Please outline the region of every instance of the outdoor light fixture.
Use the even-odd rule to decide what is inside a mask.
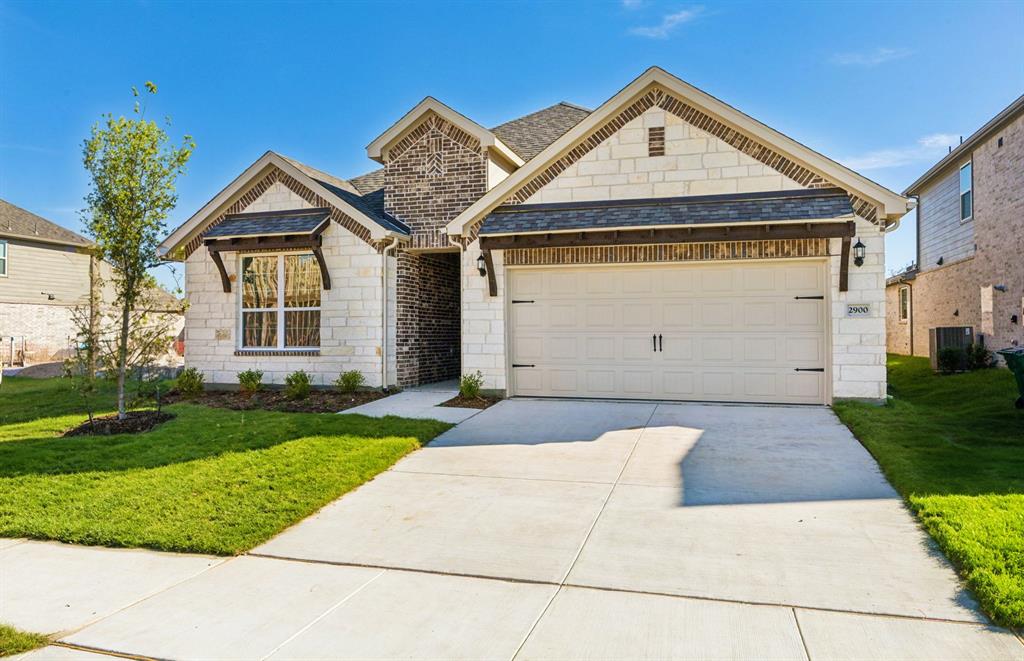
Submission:
[[[477,260],[477,265],[478,271],[481,276],[486,276],[487,272],[485,256],[481,253]]]
[[[993,286],[993,289],[1002,293],[1005,293],[1007,290],[1007,286],[1002,284],[998,284]]]
[[[853,246],[854,264],[858,267],[862,266],[864,262],[866,253],[866,247],[859,239]]]

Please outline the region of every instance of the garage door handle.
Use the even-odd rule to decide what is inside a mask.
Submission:
[[[801,372],[801,371],[812,372],[825,372],[824,368],[794,368],[794,371]]]
[[[815,296],[795,296],[794,299],[797,300],[823,300],[825,296],[821,295],[817,295]]]
[[[652,350],[657,353],[657,336],[656,334],[652,334]]]
[[[663,351],[663,343],[662,339],[663,339],[661,334],[659,334],[658,337],[658,343],[659,347],[658,349],[659,351]]]
[[[522,368],[527,367],[531,368],[536,366],[533,364],[512,364],[513,369],[514,368]]]

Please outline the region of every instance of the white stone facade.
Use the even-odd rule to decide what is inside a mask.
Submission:
[[[713,136],[685,122],[675,115],[654,107],[628,123],[528,199],[526,203],[542,203],[687,196],[800,189],[800,185]],[[665,156],[648,156],[647,130],[651,127],[665,127]]]
[[[73,306],[2,302],[0,306],[0,337],[15,337],[15,353],[21,350],[21,337],[25,340],[25,361],[30,364],[63,358],[65,353],[78,333],[73,320]],[[9,355],[9,343],[0,352],[6,359]]]
[[[480,253],[478,241],[474,241],[462,254],[462,296],[461,300],[463,321],[461,342],[462,374],[471,374],[479,371],[484,377],[484,389],[490,391],[507,391],[506,368],[506,340],[505,317],[505,273],[502,251],[493,251],[493,258],[498,294],[493,297],[489,295],[487,278],[480,275],[477,268],[477,259]]]
[[[223,253],[225,267],[232,280],[232,292],[224,293],[219,273],[207,250],[200,247],[186,260],[186,290],[190,306],[186,314],[186,365],[199,368],[209,384],[237,385],[237,373],[249,369],[264,371],[264,383],[281,384],[289,373],[301,369],[310,374],[315,385],[329,385],[344,371],[357,370],[364,374],[366,387],[382,387],[382,254],[338,224],[332,223],[323,234],[323,251],[331,280],[332,289],[321,292],[321,344],[318,356],[261,355],[251,352],[238,356],[240,297],[237,279],[239,256],[235,253]],[[244,211],[249,212],[305,208],[310,206],[281,184],[275,184]],[[394,288],[395,258],[388,255],[390,327],[389,356],[394,357]],[[389,361],[389,384],[394,380],[394,358]]]

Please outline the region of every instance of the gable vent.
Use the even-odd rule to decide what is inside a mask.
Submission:
[[[665,127],[652,127],[648,128],[648,149],[649,156],[665,156]]]

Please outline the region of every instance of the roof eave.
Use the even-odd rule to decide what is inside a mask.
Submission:
[[[921,188],[937,175],[961,159],[964,153],[970,151],[980,142],[988,137],[1024,111],[1024,95],[1022,95],[972,134],[964,141],[940,160],[903,191],[903,196],[910,196],[919,194]]]
[[[843,222],[855,220],[856,216],[852,214],[845,214],[840,216],[794,220],[761,220],[703,223],[681,223],[591,227],[500,232],[481,232],[480,236],[494,237],[505,236],[516,236],[583,233],[597,231],[620,231],[624,232],[654,229],[678,229],[712,227],[735,227],[759,225],[797,225]]]

